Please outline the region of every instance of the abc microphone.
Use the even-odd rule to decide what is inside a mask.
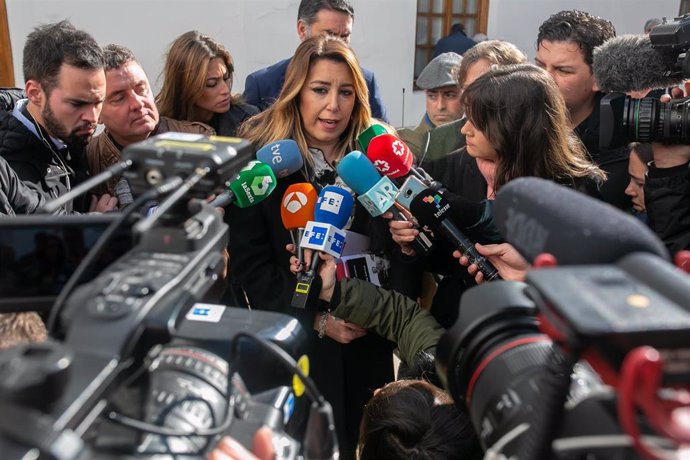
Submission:
[[[395,199],[399,188],[386,176],[382,177],[368,158],[358,151],[353,151],[346,155],[337,165],[336,170],[343,181],[358,195],[357,199],[361,203],[371,216],[376,217],[391,210],[395,220],[407,220],[395,206]],[[420,232],[411,245],[419,255],[429,251],[434,242],[424,232]]]
[[[314,220],[307,223],[300,243],[300,247],[314,250],[311,266],[307,272],[298,274],[297,281],[291,304],[292,307],[304,309],[312,305],[317,298],[321,287],[318,281],[316,288],[312,289],[316,275],[316,269],[318,265],[319,257],[316,251],[324,252],[336,258],[340,257],[344,247],[346,234],[343,230],[351,215],[354,205],[354,201],[350,193],[345,189],[334,186],[327,186],[322,189],[314,209]]]
[[[256,152],[257,159],[269,165],[277,178],[284,178],[296,172],[302,168],[304,161],[296,142],[290,139],[274,141],[264,146]]]
[[[426,189],[415,196],[411,201],[410,206],[410,210],[420,223],[429,227],[443,234],[449,242],[468,258],[471,264],[475,264],[484,275],[486,280],[498,279],[499,275],[495,267],[482,256],[477,251],[473,244],[455,225],[449,217],[451,206],[449,202],[443,197],[442,193],[431,189]]]
[[[228,190],[224,192],[211,201],[210,205],[214,207],[224,207],[232,203],[241,208],[245,208],[257,204],[267,198],[275,188],[277,183],[273,170],[266,164],[257,160],[252,160],[243,168],[238,173],[234,180],[226,184]]]
[[[282,199],[280,212],[282,221],[284,228],[290,232],[292,242],[295,248],[298,252],[297,256],[302,262],[302,251],[299,243],[301,239],[303,230],[309,221],[313,219],[315,205],[317,204],[318,194],[313,185],[309,183],[296,183],[289,186],[285,192]]]

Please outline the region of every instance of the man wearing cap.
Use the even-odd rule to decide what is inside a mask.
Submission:
[[[416,83],[418,87],[425,90],[426,96],[426,111],[419,125],[412,130],[399,130],[398,134],[410,147],[415,154],[421,150],[421,140],[427,132],[436,127],[460,119],[463,115],[463,109],[460,100],[460,91],[454,76],[454,71],[460,64],[462,58],[458,53],[448,52],[439,55],[427,64],[418,77]]]

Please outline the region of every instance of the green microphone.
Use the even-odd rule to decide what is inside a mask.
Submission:
[[[245,208],[257,204],[265,199],[270,195],[277,185],[277,181],[271,167],[261,161],[253,160],[240,170],[233,181],[226,183],[228,190],[224,192],[214,199],[210,204],[215,207],[224,207],[232,203],[241,208]]]
[[[396,133],[389,130],[386,126],[379,124],[373,124],[360,133],[357,138],[361,151],[366,154],[368,146],[371,140],[375,137],[382,134],[386,134],[386,133],[395,135]]]

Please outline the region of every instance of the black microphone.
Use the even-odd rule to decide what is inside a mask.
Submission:
[[[623,35],[610,39],[594,49],[592,70],[598,85],[603,92],[623,92],[638,91],[653,88],[662,88],[680,83],[683,78],[683,71],[677,64],[678,53],[653,47],[649,37],[645,35]]]
[[[669,261],[668,253],[663,244],[641,221],[605,203],[592,198],[584,194],[544,179],[531,177],[512,180],[500,189],[496,197],[493,213],[497,226],[505,238],[530,262],[541,253],[553,254],[560,265],[589,264],[608,264],[616,262],[622,257],[632,252],[648,252]]]
[[[464,255],[468,258],[471,264],[475,264],[482,273],[487,281],[500,278],[494,266],[478,253],[474,245],[456,226],[450,219],[451,207],[450,203],[443,197],[441,193],[429,188],[414,197],[410,204],[410,210],[417,220],[422,224],[427,226],[440,233],[455,247]]]

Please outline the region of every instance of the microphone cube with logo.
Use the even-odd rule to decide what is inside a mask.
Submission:
[[[361,203],[371,216],[376,217],[386,212],[394,206],[396,196],[398,192],[398,188],[395,185],[387,176],[383,176],[375,185],[364,193],[359,195],[357,199]]]

